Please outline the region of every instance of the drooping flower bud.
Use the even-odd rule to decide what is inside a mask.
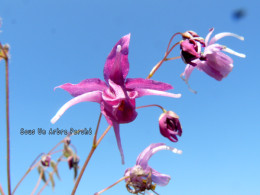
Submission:
[[[51,156],[49,155],[43,155],[41,159],[41,164],[46,167],[49,167],[50,166]]]
[[[175,113],[171,111],[167,111],[167,112],[160,115],[159,120],[159,124],[160,132],[163,136],[167,138],[173,142],[177,142],[178,140],[177,136],[181,136],[182,134],[182,128],[179,120],[179,116]]]
[[[78,166],[79,161],[79,157],[77,155],[73,155],[69,157],[68,157],[67,161],[69,166],[69,169],[74,168],[72,167]]]

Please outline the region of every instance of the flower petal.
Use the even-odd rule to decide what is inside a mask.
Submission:
[[[136,163],[136,165],[140,165],[143,169],[146,169],[148,166],[148,162],[151,156],[153,155],[152,150],[157,147],[165,145],[164,143],[154,143],[156,144],[152,144],[148,146],[144,151],[143,149],[143,153],[142,151],[137,158]]]
[[[233,65],[233,60],[228,56],[221,52],[215,52],[215,53],[207,55],[207,61],[202,61],[199,63],[198,63],[196,67],[200,70],[219,81],[220,81],[225,77],[232,71]]]
[[[152,170],[152,181],[158,185],[163,186],[167,185],[169,182],[171,178],[169,175],[163,174],[160,173],[153,169]]]
[[[136,88],[151,89],[163,91],[169,90],[174,88],[169,84],[161,82],[148,79],[138,78],[128,78],[125,84],[126,88],[132,89]]]
[[[226,47],[222,49],[224,51],[237,56],[240,57],[244,58],[247,56],[245,54],[239,53],[229,48]]]
[[[113,126],[117,142],[118,147],[120,152],[122,163],[123,165],[124,163],[124,155],[121,143],[121,141],[119,127],[119,123],[113,121]]]
[[[191,65],[188,64],[185,69],[183,73],[181,75],[182,79],[187,83],[188,83],[188,80],[191,74],[195,67]]]
[[[136,98],[137,98],[148,95],[154,95],[165,96],[175,98],[180,98],[181,96],[181,94],[175,94],[167,92],[157,90],[147,89],[141,89],[138,88],[134,90],[137,91],[138,94]]]
[[[107,86],[105,82],[97,78],[92,78],[94,79],[86,79],[77,84],[74,84],[68,83],[55,87],[54,90],[57,88],[61,88],[68,92],[73,96],[75,97],[83,94],[88,92],[97,91],[101,91],[107,88]]]
[[[174,153],[181,154],[182,152],[182,151],[172,147],[168,146],[163,143],[156,143],[149,145],[142,153],[141,152],[137,158],[136,163],[136,165],[140,165],[145,171],[148,167],[148,162],[152,155],[161,150],[169,150],[173,152]]]
[[[205,46],[208,46],[208,42],[210,37],[214,30],[214,28],[211,28],[209,31],[209,32],[205,39]]]
[[[56,123],[56,122],[63,114],[66,110],[72,106],[81,102],[88,101],[100,103],[102,98],[101,99],[102,92],[98,91],[93,91],[95,92],[89,92],[78,96],[72,99],[63,105],[56,114],[51,120],[52,125],[53,124]]]
[[[125,79],[128,73],[129,69],[128,54],[128,50],[130,38],[130,34],[128,34],[120,39],[115,45],[110,53],[107,58],[104,68],[104,77],[107,83],[109,78],[110,79],[114,81],[116,83],[120,85],[122,85],[124,83],[124,79]]]
[[[231,36],[236,38],[242,41],[244,40],[244,37],[238,35],[233,33],[228,32],[225,32],[217,34],[210,40],[209,45],[213,44],[220,39],[227,36]]]

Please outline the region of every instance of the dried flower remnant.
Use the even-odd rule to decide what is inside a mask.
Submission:
[[[187,65],[184,72],[182,76],[187,83],[191,73],[195,67],[200,70],[219,81],[228,76],[228,74],[232,71],[233,65],[233,61],[230,57],[220,51],[224,51],[237,56],[245,58],[245,54],[238,53],[230,49],[225,46],[215,43],[220,39],[227,36],[232,36],[241,40],[244,40],[244,38],[235,34],[227,32],[216,34],[210,41],[209,39],[214,30],[213,27],[208,34],[205,39],[205,48],[203,52],[199,48],[204,46],[192,36],[187,40],[187,39],[183,41],[181,48],[182,49],[181,53],[186,52],[188,55],[182,55],[183,60]],[[195,57],[193,58],[189,56]]]
[[[9,53],[10,48],[9,44],[6,44],[2,46],[1,44],[0,53],[0,62],[3,58],[4,59],[6,60],[10,58]]]
[[[113,126],[114,129],[118,147],[121,155],[122,162],[124,165],[124,157],[121,142],[119,128],[119,124],[132,122],[136,118],[137,114],[135,104],[135,99],[147,95],[155,95],[166,96],[176,98],[178,98],[182,95],[164,92],[173,88],[171,85],[165,83],[152,80],[139,78],[133,79],[126,79],[129,69],[128,54],[128,50],[130,38],[130,33],[120,39],[113,48],[107,58],[104,68],[104,76],[105,82],[97,78],[84,80],[78,84],[73,84],[67,83],[55,88],[61,88],[65,90],[75,97],[63,105],[50,122],[55,123],[60,118],[67,109],[76,104],[86,101],[96,102],[100,104],[101,112],[105,116],[108,123]]]
[[[171,179],[169,175],[162,174],[158,172],[149,166],[148,167],[148,162],[152,155],[161,150],[169,150],[175,153],[180,154],[182,153],[182,151],[175,148],[169,147],[162,143],[158,143],[156,144],[152,144],[145,149],[142,153],[140,153],[137,159],[136,164],[135,166],[126,170],[124,176],[125,176],[129,177],[125,179],[126,183],[126,187],[129,192],[134,194],[143,193],[147,190],[152,190],[155,194],[156,192],[155,191],[156,185],[163,186],[167,185],[170,180]]]
[[[159,118],[159,124],[160,132],[163,136],[167,138],[171,141],[173,142],[177,142],[178,140],[177,136],[181,136],[182,134],[182,128],[179,120],[179,116],[175,113],[171,111],[167,111],[167,112],[161,114]]]

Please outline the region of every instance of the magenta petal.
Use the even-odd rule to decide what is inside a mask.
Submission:
[[[131,89],[140,88],[147,89],[151,89],[163,91],[169,90],[174,88],[169,84],[152,80],[148,79],[138,78],[132,79],[134,78],[128,78],[125,84],[126,88]]]
[[[128,54],[128,50],[130,38],[130,34],[128,34],[120,39],[115,45],[110,53],[107,58],[104,68],[104,77],[106,82],[108,82],[108,78],[109,79],[116,83],[121,85],[124,83],[124,79],[125,79],[128,73],[129,69]]]
[[[51,123],[55,124],[57,120],[63,115],[66,110],[72,106],[81,102],[88,101],[100,103],[102,98],[102,96],[101,98],[102,92],[98,91],[93,91],[95,92],[91,92],[80,95],[72,99],[63,105],[58,111],[55,116],[51,119]]]
[[[79,95],[81,95],[88,92],[96,91],[100,90],[101,91],[107,88],[107,86],[105,82],[97,78],[92,78],[94,79],[86,79],[77,84],[74,84],[68,83],[55,87],[55,89],[57,88],[61,88],[65,90],[71,94],[71,95],[75,97]]]
[[[181,96],[181,94],[175,94],[167,92],[157,90],[147,89],[140,89],[138,88],[134,90],[138,93],[137,98],[148,95],[152,95],[165,96],[175,98],[180,98]]]
[[[167,185],[169,182],[171,178],[169,175],[163,174],[160,173],[153,169],[152,170],[152,181],[158,185],[163,186]]]
[[[122,164],[124,164],[124,155],[121,143],[120,133],[119,128],[119,124],[115,122],[113,122],[113,126],[117,142],[117,143],[120,153],[122,161]]]

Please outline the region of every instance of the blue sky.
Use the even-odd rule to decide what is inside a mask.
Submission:
[[[162,151],[153,156],[149,164],[161,173],[170,174],[172,178],[167,187],[159,187],[155,190],[162,195],[210,195],[260,195],[260,163],[259,84],[258,47],[260,30],[259,25],[259,1],[247,1],[224,0],[214,1],[175,1],[171,0],[157,1],[153,0],[101,1],[64,0],[50,1],[14,0],[16,1],[1,0],[0,16],[3,20],[0,37],[1,43],[9,43],[11,47],[10,74],[11,155],[12,187],[18,182],[36,156],[42,152],[48,152],[63,136],[20,135],[20,129],[52,128],[69,129],[91,128],[95,129],[99,114],[99,105],[95,103],[82,103],[74,106],[67,111],[56,124],[52,125],[50,120],[61,106],[72,97],[61,89],[53,91],[54,87],[67,82],[77,83],[86,78],[103,78],[103,69],[106,58],[114,44],[125,34],[131,33],[129,58],[130,66],[129,78],[146,77],[154,65],[162,58],[171,35],[177,32],[192,30],[205,37],[212,26],[216,29],[214,33],[232,32],[246,37],[243,42],[231,37],[224,38],[219,42],[248,56],[244,59],[232,55],[235,67],[228,77],[220,82],[195,69],[190,78],[190,85],[198,91],[197,95],[191,93],[179,76],[186,66],[180,59],[165,63],[152,79],[169,83],[174,86],[173,92],[182,94],[182,98],[178,99],[163,97],[144,97],[137,100],[137,106],[156,103],[179,114],[183,129],[183,134],[178,143],[172,143],[160,135],[158,125],[158,118],[162,111],[156,108],[146,108],[138,110],[138,117],[133,123],[121,125],[121,135],[126,164],[122,166],[113,131],[109,132],[95,153],[80,183],[77,194],[92,194],[110,185],[123,176],[125,169],[134,165],[138,154],[151,143],[163,142],[184,151],[182,155],[173,154],[168,151]],[[6,176],[5,113],[4,62],[0,63],[0,115],[2,119],[0,123],[0,182],[6,190]],[[60,168],[61,181],[56,180],[56,187],[54,193],[49,186],[42,194],[70,194],[73,187],[73,172],[68,170],[67,164],[63,163]],[[77,148],[82,166],[90,150],[93,136],[72,136],[72,142]],[[36,169],[26,179],[16,194],[30,194],[38,178]],[[111,195],[128,193],[123,182],[103,194]],[[237,21],[232,18],[232,12],[242,7],[248,12],[245,17]],[[103,117],[100,128],[100,133],[108,126]],[[180,55],[177,47],[173,52],[172,56]]]

